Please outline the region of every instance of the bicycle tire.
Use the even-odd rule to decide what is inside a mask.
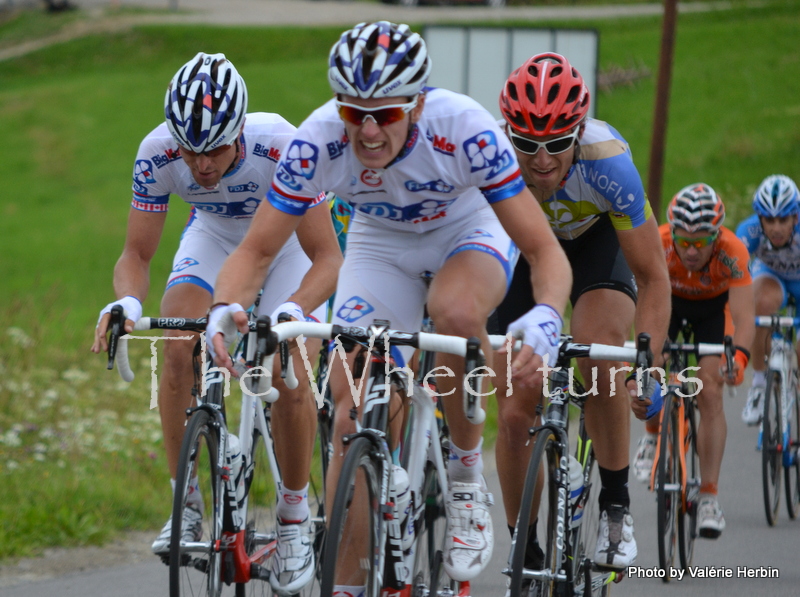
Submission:
[[[422,513],[415,522],[414,563],[412,573],[411,597],[421,597],[425,595],[437,596],[449,584],[448,579],[443,573],[441,562],[436,559],[438,554],[441,561],[445,543],[447,520],[445,506],[445,496],[442,490],[435,465],[429,460],[426,467],[421,500]]]
[[[196,410],[190,418],[185,432],[179,458],[172,514],[172,521],[182,521],[190,490],[189,483],[191,479],[197,478],[203,502],[203,533],[200,542],[206,545],[206,550],[189,552],[181,545],[181,524],[173,524],[170,546],[169,567],[170,597],[218,597],[222,589],[222,554],[212,548],[222,538],[222,520],[224,508],[224,489],[218,465],[219,435],[213,416],[204,410]]]
[[[685,499],[681,498],[676,509],[678,528],[679,559],[683,570],[687,570],[693,559],[694,542],[697,536],[697,510],[699,494],[700,478],[699,456],[697,450],[697,430],[696,407],[693,398],[684,398],[684,416],[686,431],[686,436],[684,440],[685,459],[683,463],[686,478]]]
[[[783,453],[787,506],[787,512],[790,519],[795,520],[800,512],[800,461],[798,457],[798,451],[800,444],[800,408],[797,392],[792,386],[791,412],[787,413],[788,425],[788,449]]]
[[[580,524],[570,532],[570,557],[572,564],[572,576],[575,596],[606,597],[609,593],[609,585],[616,577],[616,573],[604,570],[593,574],[593,561],[599,524],[600,513],[598,497],[601,486],[599,472],[591,442],[581,424],[576,457],[583,467],[583,489],[576,503],[573,519],[576,515],[580,517]],[[587,583],[590,588],[586,590]]]
[[[677,535],[676,528],[676,515],[678,511],[679,495],[674,489],[679,484],[678,471],[677,430],[675,401],[681,399],[673,392],[669,392],[665,398],[662,412],[659,445],[658,463],[656,472],[658,555],[660,568],[666,573],[661,577],[664,582],[669,582],[671,578],[670,571],[674,567]]]
[[[336,584],[359,586],[365,584],[365,597],[380,597],[381,588],[380,584],[381,576],[377,563],[384,546],[385,535],[380,500],[382,477],[381,455],[377,453],[373,444],[367,437],[358,437],[350,445],[339,476],[322,558],[321,595],[333,595]],[[348,518],[366,521],[366,533],[359,533],[347,528]],[[355,561],[360,564],[357,569],[342,570],[343,564],[340,560],[340,555],[346,556],[349,564]],[[361,489],[356,496],[357,487]]]
[[[543,547],[544,555],[543,569],[550,570],[553,575],[557,573],[561,563],[561,558],[557,547],[553,549],[556,540],[558,516],[557,505],[559,488],[555,477],[562,455],[558,437],[554,432],[546,427],[537,432],[526,476],[509,561],[511,569],[509,587],[510,597],[527,597],[531,589],[539,597],[548,597],[556,593],[556,581],[527,583],[524,575],[526,556],[531,557],[528,553],[527,530],[529,526],[532,505],[540,482],[542,488],[538,519],[544,522],[546,530]],[[543,479],[539,480],[539,469],[544,468]]]
[[[781,435],[781,380],[778,371],[769,370],[767,380],[762,425],[762,443],[761,447],[762,459],[762,479],[765,513],[768,525],[772,526],[776,525],[780,500],[781,469],[782,467],[780,445],[782,440]]]

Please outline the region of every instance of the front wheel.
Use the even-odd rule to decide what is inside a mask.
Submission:
[[[781,395],[782,385],[780,375],[775,371],[769,371],[767,380],[762,425],[762,478],[764,501],[766,518],[769,526],[774,526],[777,520],[780,498],[781,470],[782,466],[781,457]]]
[[[549,597],[555,593],[556,585],[554,581],[531,581],[524,571],[543,570],[548,571],[554,576],[561,566],[561,556],[565,547],[565,535],[563,525],[559,530],[558,519],[559,484],[555,477],[560,474],[560,463],[562,452],[558,438],[552,430],[544,428],[537,433],[527,472],[510,555],[511,576],[509,588],[511,597],[526,597],[530,594],[535,594],[540,597]],[[538,495],[541,495],[541,503],[538,509],[538,518],[544,525],[544,541],[541,546],[544,551],[544,562],[541,562],[541,554],[535,553],[529,546],[528,537],[532,509]]]
[[[219,597],[222,589],[222,553],[213,547],[221,540],[224,492],[218,463],[219,433],[212,415],[203,410],[198,410],[190,417],[184,436],[179,458],[173,506],[169,564],[170,597]],[[199,527],[195,513],[202,515],[202,528]],[[186,516],[187,524],[180,524]]]
[[[365,586],[364,597],[380,597],[380,584],[381,576],[378,564],[383,546],[383,520],[380,499],[382,472],[380,457],[371,441],[364,437],[358,437],[349,447],[339,476],[322,559],[321,595],[333,595],[335,585]]]
[[[678,431],[676,423],[677,411],[675,403],[678,398],[672,392],[665,397],[662,413],[656,476],[658,549],[659,565],[665,574],[661,577],[664,582],[669,582],[671,578],[670,571],[674,568],[676,547],[676,518],[679,513],[680,493],[678,439]]]
[[[444,574],[441,559],[445,542],[446,518],[445,498],[436,468],[432,462],[427,462],[421,500],[415,515],[415,531],[414,566],[412,573],[412,597],[420,597],[424,595],[438,596],[447,583],[447,578]]]
[[[694,543],[697,533],[697,508],[701,481],[700,477],[699,456],[697,450],[697,424],[693,399],[684,399],[684,423],[686,430],[684,441],[685,458],[684,463],[686,484],[684,488],[685,498],[680,500],[676,508],[678,527],[679,551],[680,562],[683,569],[687,570],[692,563]]]

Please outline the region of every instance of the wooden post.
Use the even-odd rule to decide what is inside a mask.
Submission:
[[[661,216],[661,191],[664,163],[665,141],[668,118],[668,109],[675,36],[677,20],[677,0],[664,0],[664,9],[661,46],[655,104],[648,179],[648,195],[652,208],[658,220]]]

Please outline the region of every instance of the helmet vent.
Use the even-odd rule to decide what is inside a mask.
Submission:
[[[509,82],[507,85],[507,91],[509,96],[510,96],[513,101],[518,101],[517,89],[515,84]]]
[[[531,114],[531,119],[535,131],[546,131],[547,127],[550,120],[550,115],[546,115],[543,117],[537,117]]]
[[[536,95],[535,90],[532,84],[526,82],[525,89],[527,98],[530,103],[535,105],[536,101]]]
[[[548,96],[547,100],[548,104],[552,104],[557,98],[559,94],[561,85],[555,84],[549,89]]]

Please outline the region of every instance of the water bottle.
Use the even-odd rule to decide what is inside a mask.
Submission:
[[[411,513],[411,497],[409,477],[407,471],[403,468],[393,464],[392,479],[393,477],[392,497],[396,506],[402,542],[403,551],[407,551],[410,548],[414,538],[414,522]]]
[[[244,501],[245,493],[244,473],[243,458],[241,452],[239,439],[236,435],[228,433],[227,438],[226,465],[235,490],[236,502],[241,507]]]
[[[579,462],[574,456],[570,454],[568,463],[569,471],[569,501],[570,507],[569,512],[572,512],[571,523],[571,528],[575,529],[581,524],[583,512],[583,506],[578,507],[577,504],[583,490],[583,469]]]

